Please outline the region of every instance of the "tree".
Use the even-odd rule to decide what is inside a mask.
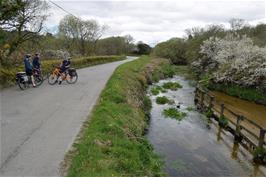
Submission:
[[[144,42],[139,41],[137,45],[138,51],[137,53],[141,55],[144,54],[150,54],[151,50],[151,48],[148,44],[142,43]]]
[[[12,19],[13,19],[18,16],[19,12],[23,7],[24,9],[25,4],[26,3],[21,0],[12,0],[14,1],[6,0],[2,0],[0,3],[0,25],[4,25],[9,21]]]
[[[243,36],[232,34],[228,34],[225,38],[212,37],[202,43],[200,53],[203,54],[202,58],[192,63],[194,67],[194,71],[198,71],[198,73],[205,74],[211,74],[215,82],[219,82],[238,85],[240,86],[260,88],[266,90],[266,48],[261,48],[254,45],[252,39],[245,36]]]
[[[6,41],[9,42],[10,48],[8,53],[8,57],[22,44],[26,41],[30,40],[38,36],[39,32],[42,30],[44,22],[47,16],[45,13],[49,6],[45,1],[37,0],[17,0],[13,3],[5,0],[1,4],[1,8],[5,9],[1,14],[1,22],[0,20],[1,29],[9,31],[12,33]],[[9,13],[9,8],[11,10]]]
[[[239,19],[233,18],[229,20],[229,23],[232,29],[232,30],[237,31],[235,30],[240,30],[242,28],[246,25],[246,21],[243,19]]]
[[[186,44],[184,40],[179,38],[173,38],[169,40],[168,41],[157,44],[153,50],[153,54],[159,57],[167,58],[171,60],[173,64],[187,64],[187,60],[185,55],[186,53]]]
[[[98,39],[101,37],[106,27],[104,26],[99,25],[97,21],[93,20],[83,20],[79,18],[75,17],[71,15],[67,15],[60,21],[59,28],[59,32],[62,36],[66,37],[72,41],[72,43],[77,42],[79,45],[79,50],[82,55],[86,55],[86,43],[88,42],[92,44],[94,48]]]
[[[97,43],[97,48],[96,53],[99,55],[118,55],[125,54],[126,52],[126,45],[125,38],[123,37],[117,36],[119,37],[110,37],[102,39],[100,39]]]
[[[129,53],[132,52],[135,46],[133,43],[134,42],[134,38],[130,35],[126,35],[122,37],[124,38],[126,47],[124,48],[126,48],[125,51],[126,49],[125,53]]]

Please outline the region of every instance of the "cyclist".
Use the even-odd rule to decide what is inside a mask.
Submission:
[[[40,59],[40,54],[38,53],[36,53],[34,58],[32,62],[33,70],[34,70],[38,72],[39,75],[40,73],[41,66]]]
[[[30,54],[26,54],[24,60],[25,69],[26,75],[30,77],[32,82],[33,87],[37,86],[35,84],[35,83],[33,75],[33,70],[30,60],[31,56]]]
[[[70,68],[71,60],[70,62],[71,58],[72,57],[68,57],[68,58],[63,60],[60,66],[60,70],[61,76],[59,79],[59,84],[60,84],[63,82],[61,81],[65,79],[67,70]]]

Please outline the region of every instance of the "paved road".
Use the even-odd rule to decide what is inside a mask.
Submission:
[[[95,104],[100,93],[104,87],[107,81],[117,66],[135,58],[129,56],[127,60],[100,65],[78,70],[79,78],[78,82],[72,86],[63,82],[62,85],[56,85],[52,86],[48,85],[46,81],[43,85],[38,88],[32,88],[22,91],[15,87],[1,91],[1,132],[1,147],[1,161],[0,176],[58,176],[58,170],[60,162],[64,159],[64,155],[71,146],[75,138],[79,131],[82,124]]]

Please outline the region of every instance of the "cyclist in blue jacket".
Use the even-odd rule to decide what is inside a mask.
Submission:
[[[37,86],[35,84],[35,83],[33,75],[33,68],[30,61],[31,55],[29,54],[27,54],[24,59],[24,62],[26,75],[30,77],[32,82],[33,87]]]

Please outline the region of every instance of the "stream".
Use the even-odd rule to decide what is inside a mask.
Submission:
[[[233,137],[230,133],[223,130],[214,122],[208,122],[205,116],[195,111],[194,100],[194,87],[190,85],[188,81],[179,76],[175,76],[174,78],[163,80],[151,86],[150,86],[148,95],[152,102],[150,125],[147,135],[148,140],[153,146],[156,153],[160,155],[165,163],[164,170],[168,176],[175,176],[190,177],[199,176],[203,177],[210,176],[214,177],[219,176],[235,176],[266,177],[266,167],[252,164],[252,155],[238,144],[234,144]],[[181,83],[182,87],[176,91],[169,90],[165,93],[160,92],[159,95],[152,95],[150,92],[151,88],[157,86],[162,86],[164,83],[169,81]],[[163,110],[170,107],[174,107],[180,111],[186,113],[186,116],[181,121],[166,117],[162,114]],[[175,101],[173,105],[166,104],[160,105],[156,103],[156,96],[164,96]]]

